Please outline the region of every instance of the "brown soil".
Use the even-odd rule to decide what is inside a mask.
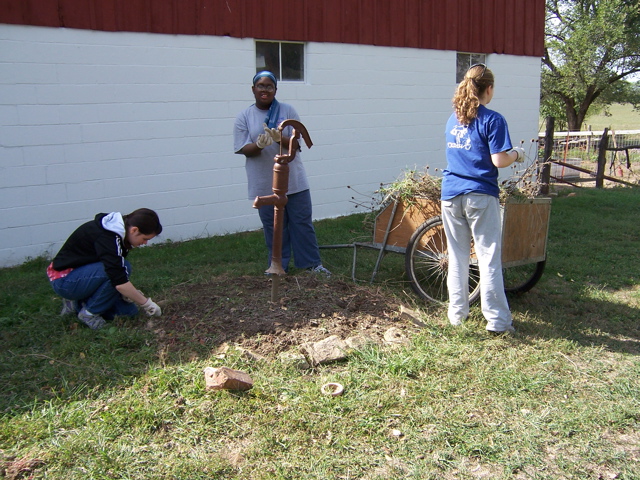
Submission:
[[[343,339],[356,334],[363,334],[381,339],[385,331],[392,326],[405,330],[412,326],[409,322],[399,321],[400,303],[391,296],[372,286],[360,286],[349,281],[305,273],[297,276],[281,276],[277,303],[271,301],[272,281],[266,277],[216,278],[205,284],[189,284],[176,287],[167,296],[170,300],[164,305],[162,318],[150,320],[146,326],[155,333],[165,354],[193,351],[192,345],[199,345],[214,350],[222,344],[236,344],[260,355],[272,358],[305,342],[321,340],[331,335],[337,335]]]

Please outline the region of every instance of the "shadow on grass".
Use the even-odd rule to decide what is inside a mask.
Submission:
[[[638,320],[640,316],[640,309],[624,304],[605,299],[591,298],[585,293],[579,294],[574,287],[566,287],[565,282],[552,279],[544,281],[528,293],[511,297],[510,302],[512,312],[524,320],[517,323],[516,327],[523,337],[536,337],[546,339],[565,339],[585,347],[600,347],[609,351],[634,355],[640,354],[640,330]],[[546,275],[554,275],[551,271]]]

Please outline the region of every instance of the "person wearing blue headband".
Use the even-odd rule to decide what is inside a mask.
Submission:
[[[272,195],[274,158],[280,151],[280,142],[284,153],[288,151],[292,128],[288,126],[281,134],[276,127],[285,120],[290,119],[301,121],[299,115],[291,105],[276,101],[277,77],[271,71],[260,71],[253,78],[251,89],[256,102],[238,114],[234,124],[234,153],[245,155],[245,167],[248,183],[248,198],[252,201],[258,196]],[[289,163],[289,180],[282,241],[282,266],[287,272],[292,255],[295,267],[330,276],[330,272],[322,265],[318,244],[312,220],[312,206],[309,184],[296,139],[294,148],[297,152],[294,160]],[[274,209],[273,205],[265,205],[258,209],[269,254],[269,265],[271,260],[273,233]]]

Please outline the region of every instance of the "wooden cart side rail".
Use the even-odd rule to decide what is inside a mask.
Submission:
[[[412,202],[408,203],[401,201],[395,201],[387,206],[376,216],[373,239],[373,243],[382,244],[385,248],[388,246],[399,248],[405,248],[414,231],[427,220],[440,215],[440,202],[420,197],[416,197]]]
[[[520,200],[516,199],[510,199],[503,205],[502,250],[502,262],[504,268],[538,262],[545,261],[547,245],[551,207],[551,198],[544,197]]]
[[[503,207],[502,258],[505,267],[545,261],[550,213],[551,199],[546,197],[529,199],[510,198]],[[391,203],[380,212],[376,218],[372,245],[380,250],[380,257],[387,251],[402,253],[406,248],[409,240],[416,229],[426,221],[441,215],[440,203],[423,198],[417,198],[415,202],[405,205],[401,202]]]

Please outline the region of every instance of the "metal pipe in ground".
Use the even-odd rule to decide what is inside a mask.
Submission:
[[[275,302],[279,301],[279,291],[281,276],[279,275],[272,275],[272,279],[271,277],[272,282],[271,297],[271,302]]]
[[[279,299],[279,292],[280,276],[286,274],[282,266],[282,240],[284,220],[284,211],[287,201],[289,170],[288,164],[295,158],[299,145],[298,140],[301,134],[308,148],[312,147],[312,142],[305,126],[297,120],[287,119],[277,127],[281,134],[286,127],[292,126],[292,134],[289,140],[288,151],[286,155],[282,153],[284,136],[280,144],[280,153],[274,157],[273,182],[272,186],[273,194],[268,196],[258,196],[254,201],[253,208],[259,208],[265,205],[274,205],[274,223],[273,238],[270,267],[267,271],[272,277],[272,286],[271,301],[276,303]]]

